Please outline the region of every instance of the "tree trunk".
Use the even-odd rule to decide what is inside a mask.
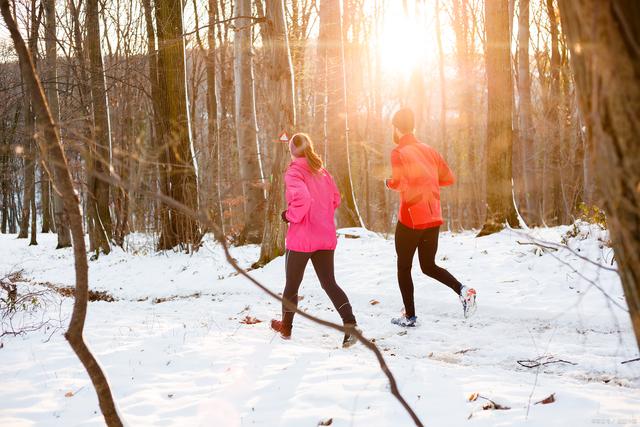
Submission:
[[[48,83],[46,85],[46,94],[54,124],[58,125],[59,119],[59,104],[57,82],[57,49],[55,0],[46,0],[45,7],[45,19],[46,75],[45,79]],[[58,242],[57,249],[71,247],[71,238],[68,226],[68,220],[64,211],[61,197],[58,190],[52,185],[53,219]],[[48,177],[56,171],[47,168]],[[50,177],[50,181],[55,181],[55,177]],[[44,160],[48,163],[48,158]]]
[[[571,63],[575,78],[580,109],[590,133],[597,160],[593,165],[598,179],[619,271],[638,345],[640,348],[640,143],[640,56],[637,48],[640,44],[640,32],[637,24],[640,20],[640,4],[632,1],[625,2],[606,0],[559,0],[560,14],[571,51]]]
[[[198,210],[198,195],[197,180],[189,130],[185,81],[185,60],[182,19],[182,3],[178,0],[155,0],[158,44],[158,81],[161,133],[160,138],[164,146],[168,148],[168,188],[164,189],[166,195],[194,210]],[[174,209],[169,209],[171,227],[175,233],[175,241],[169,236],[161,237],[160,249],[169,249],[177,245],[192,247],[200,243],[201,235],[197,220]]]
[[[17,238],[27,238],[29,234],[30,218],[31,209],[32,205],[32,201],[35,197],[35,159],[36,153],[34,147],[33,139],[35,131],[34,119],[29,99],[28,89],[25,88],[24,108],[25,112],[24,120],[25,124],[24,155],[24,175],[23,179],[24,185],[24,192],[21,216],[20,225],[20,231]]]
[[[469,5],[468,0],[453,0],[453,25],[456,43],[457,79],[458,90],[460,97],[458,101],[460,114],[458,129],[458,138],[454,148],[455,152],[457,183],[456,181],[457,204],[459,208],[458,220],[462,228],[477,226],[478,217],[472,218],[471,213],[475,212],[474,205],[479,204],[480,198],[473,196],[480,192],[482,180],[477,179],[477,168],[476,143],[478,139],[473,131],[472,120],[474,116],[474,82],[468,78],[473,73],[472,60],[475,53],[473,44],[470,40],[474,39],[475,35],[469,24]]]
[[[35,191],[35,185],[34,187],[34,195],[31,200],[31,220],[30,237],[30,241],[29,246],[37,245],[37,214],[36,210]]]
[[[23,41],[16,24],[12,17],[8,0],[0,0],[0,8],[4,19],[11,34],[19,59],[21,72],[29,91],[38,122],[44,135],[37,139],[44,158],[49,160],[48,166],[57,170],[54,174],[55,185],[60,191],[69,220],[73,241],[76,277],[75,300],[72,316],[65,336],[86,370],[95,388],[106,424],[111,427],[123,425],[118,415],[106,377],[96,360],[83,340],[83,332],[88,300],[88,269],[82,224],[82,217],[78,199],[75,192],[58,133],[47,105],[42,86],[36,74],[32,59]]]
[[[338,210],[338,227],[345,227],[363,226],[358,210],[353,190],[349,156],[349,133],[347,111],[342,26],[340,4],[340,0],[320,0],[320,32],[318,46],[326,90],[325,96],[326,102],[325,120],[326,124],[327,156],[327,166],[333,174],[342,197],[342,202]]]
[[[13,220],[14,216],[13,212],[15,208],[13,191],[14,187],[15,175],[13,164],[15,164],[15,158],[12,153],[11,142],[14,140],[18,126],[23,105],[23,103],[16,103],[13,120],[9,125],[8,129],[4,120],[1,125],[4,142],[3,146],[0,148],[1,152],[0,158],[2,159],[0,165],[2,168],[0,175],[0,179],[2,195],[2,218],[1,231],[3,234],[8,232],[12,234],[15,223]]]
[[[438,69],[440,93],[440,140],[442,145],[443,157],[448,160],[450,159],[449,152],[449,144],[448,140],[446,118],[447,110],[446,87],[446,81],[444,68],[445,64],[445,57],[443,52],[440,17],[440,0],[435,0],[435,25],[438,56]],[[451,228],[451,222],[457,213],[460,207],[456,202],[452,210],[449,201],[441,205],[444,207],[443,217],[448,230]],[[444,193],[451,193],[445,189]],[[457,202],[458,198],[454,199]]]
[[[490,234],[502,230],[506,221],[513,227],[518,225],[512,194],[512,113],[513,105],[510,54],[509,10],[507,1],[485,1],[486,59],[486,68],[488,91],[488,114],[487,123],[486,164],[487,210],[485,222],[479,236]]]
[[[235,85],[236,135],[239,166],[242,183],[242,189],[244,200],[244,223],[240,238],[240,243],[259,243],[262,237],[264,218],[260,213],[264,211],[264,199],[262,167],[258,146],[252,62],[252,21],[248,19],[237,19],[234,40],[234,67]],[[236,9],[235,16],[251,16],[251,0],[237,0],[235,5]]]
[[[533,161],[534,153],[533,137],[534,129],[532,125],[531,77],[529,66],[530,21],[530,0],[519,0],[518,27],[518,97],[519,101],[518,116],[518,131],[521,154],[521,161],[525,207],[521,211],[528,225],[535,226],[541,223],[538,217],[539,211],[536,202],[538,198],[538,189],[535,178],[535,165]]]
[[[546,164],[548,172],[544,178],[544,189],[546,201],[544,210],[547,224],[556,225],[563,222],[563,204],[560,174],[562,166],[561,151],[561,134],[559,130],[562,125],[560,113],[561,99],[563,95],[560,90],[560,65],[559,38],[558,21],[554,7],[553,0],[546,0],[546,8],[550,24],[551,47],[550,80],[549,90],[545,115],[548,122],[550,137],[544,146],[547,151]]]
[[[163,194],[169,195],[168,170],[169,166],[168,153],[168,149],[162,137],[162,124],[160,120],[162,100],[159,88],[158,73],[158,52],[156,46],[156,33],[153,24],[153,11],[150,0],[142,0],[144,12],[148,46],[148,60],[149,76],[151,88],[151,97],[153,113],[153,130],[151,136],[151,146],[155,148],[158,162],[159,191]],[[172,225],[168,206],[161,202],[157,202],[157,210],[156,215],[159,215],[159,223],[160,237],[158,247],[166,249],[176,246],[176,233]]]
[[[216,39],[215,34],[218,11],[217,0],[209,0],[209,11],[208,46],[206,61],[207,91],[207,114],[208,138],[210,158],[210,169],[209,173],[212,181],[212,186],[211,191],[213,195],[210,208],[213,222],[218,225],[224,236],[224,223],[222,217],[222,210],[220,192],[220,136],[218,118],[218,107],[216,81]]]
[[[41,200],[42,220],[42,224],[41,233],[48,233],[52,231],[53,225],[52,217],[51,212],[51,197],[50,195],[51,185],[48,174],[45,169],[46,168],[41,167],[40,172]],[[41,159],[42,163],[42,166],[45,164],[45,160]]]
[[[268,135],[272,136],[272,140],[276,140],[279,132],[286,131],[290,136],[296,124],[294,80],[289,47],[283,0],[266,0],[266,12],[267,22],[263,29],[263,38],[267,54],[270,61],[267,67],[270,98],[270,116],[272,125],[268,127]],[[285,247],[286,224],[281,220],[280,214],[286,208],[284,194],[284,173],[288,158],[288,145],[279,141],[271,141],[274,160],[270,177],[267,204],[267,212],[260,257],[256,265],[261,266],[284,253]]]
[[[30,100],[29,86],[25,84],[24,93],[24,104],[25,116],[24,118],[26,139],[24,145],[25,152],[24,173],[24,193],[20,226],[20,230],[18,238],[26,238],[29,234],[29,226],[31,222],[31,210],[34,209],[36,192],[35,181],[35,165],[37,156],[34,139],[36,132],[35,119]],[[32,52],[36,52],[40,21],[36,7],[36,2],[32,0],[30,10],[30,23],[28,45],[28,49]],[[36,238],[32,232],[31,239],[31,245]]]
[[[110,196],[110,187],[106,180],[100,177],[110,176],[110,134],[105,81],[100,42],[101,42],[99,21],[98,0],[87,0],[86,20],[87,34],[86,44],[89,58],[90,84],[93,112],[93,123],[89,162],[95,175],[89,178],[89,202],[93,205],[90,211],[93,215],[88,219],[91,223],[90,232],[94,233],[94,241],[96,253],[102,252],[107,255],[110,251],[110,241],[112,237],[112,221],[109,208]]]

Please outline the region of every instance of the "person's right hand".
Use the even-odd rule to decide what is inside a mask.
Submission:
[[[285,211],[282,211],[281,216],[282,221],[286,223],[289,223],[289,221],[286,216],[287,210],[283,210]]]

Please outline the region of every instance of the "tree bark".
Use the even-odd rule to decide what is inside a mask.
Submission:
[[[342,197],[342,202],[338,210],[338,227],[345,227],[363,226],[358,210],[353,190],[351,175],[349,155],[349,132],[347,111],[342,26],[340,0],[320,0],[320,32],[318,46],[324,83],[326,104],[325,116],[327,149],[327,166],[333,174]]]
[[[512,194],[512,114],[513,106],[510,55],[509,9],[507,0],[485,2],[486,60],[486,68],[488,91],[488,115],[487,122],[486,165],[487,209],[485,222],[479,236],[490,234],[502,230],[506,221],[513,227],[518,225]]]
[[[44,167],[40,169],[41,200],[42,220],[42,224],[41,233],[48,233],[52,231],[54,227],[52,219],[51,208],[51,185],[49,177]],[[46,160],[41,160],[43,166],[44,166]]]
[[[440,13],[441,9],[439,0],[435,0],[435,26],[438,56],[438,69],[440,93],[440,140],[442,145],[443,155],[444,159],[449,159],[449,147],[446,118],[447,112],[446,81],[444,68],[445,64],[445,59],[442,42],[442,30],[440,20]],[[452,218],[454,218],[460,208],[458,202],[452,209],[448,201],[442,204],[444,208],[443,217],[448,230],[450,229]],[[446,189],[445,192],[450,193]],[[456,203],[458,198],[455,199]]]
[[[35,165],[37,156],[34,139],[36,132],[36,127],[34,114],[30,101],[29,87],[25,85],[24,92],[24,107],[25,113],[24,120],[25,126],[24,171],[24,193],[20,226],[20,230],[18,238],[28,238],[30,223],[33,223],[31,212],[35,207],[36,188],[35,183],[35,176],[36,170]],[[28,48],[31,52],[37,52],[37,42],[41,20],[36,9],[36,2],[32,1],[29,11],[30,17]],[[30,244],[34,244],[35,239],[35,235],[32,231]]]
[[[110,175],[111,164],[110,157],[110,134],[105,82],[101,48],[98,0],[87,0],[86,18],[87,26],[87,37],[86,42],[90,66],[90,83],[93,111],[93,123],[89,162],[96,175],[89,178],[89,203],[93,203],[92,216],[88,219],[91,223],[90,232],[94,234],[95,253],[103,252],[108,255],[111,249],[110,242],[112,235],[112,221],[109,208],[110,196],[110,187],[106,181],[95,177]]]
[[[45,86],[51,114],[55,124],[59,123],[59,102],[57,82],[57,52],[56,21],[55,0],[46,0],[45,5],[45,21],[46,75],[45,79],[47,83]],[[58,190],[52,185],[53,219],[58,242],[57,249],[71,247],[71,238],[68,226],[68,219],[66,218],[61,197]],[[48,177],[55,172],[46,167]],[[55,177],[50,177],[51,181],[55,181]]]
[[[456,183],[457,203],[459,211],[458,220],[462,228],[477,226],[478,217],[471,215],[479,210],[480,197],[474,197],[474,194],[479,194],[482,187],[482,180],[477,178],[478,163],[476,154],[478,138],[473,130],[472,119],[474,115],[474,83],[469,77],[473,72],[473,66],[472,59],[475,55],[473,40],[475,36],[473,29],[469,24],[469,5],[468,0],[453,0],[453,26],[456,43],[457,83],[459,95],[459,106],[460,116],[458,128],[458,138],[454,148],[456,161]]]
[[[78,199],[75,192],[56,126],[49,111],[42,86],[36,74],[32,59],[23,41],[16,24],[12,17],[8,0],[0,0],[0,9],[15,46],[19,59],[21,72],[30,93],[32,103],[39,125],[43,131],[42,137],[38,137],[37,141],[44,158],[49,160],[49,167],[57,169],[54,174],[55,184],[63,198],[64,206],[68,216],[73,242],[76,277],[75,302],[69,326],[65,336],[86,370],[94,386],[105,421],[108,426],[122,426],[107,380],[98,363],[83,340],[83,332],[88,300],[88,269],[82,224],[82,217]]]
[[[32,205],[32,201],[35,197],[35,158],[36,154],[33,140],[35,132],[35,126],[33,114],[29,98],[28,88],[25,88],[25,93],[24,104],[25,114],[24,118],[25,126],[24,153],[24,174],[23,178],[24,184],[24,192],[20,224],[20,231],[17,237],[26,239],[29,235],[30,217]]]
[[[158,47],[158,84],[161,134],[158,138],[168,150],[168,188],[164,189],[166,195],[194,210],[198,210],[198,187],[189,129],[185,83],[185,60],[182,19],[182,4],[180,0],[155,0]],[[176,240],[169,236],[161,237],[159,249],[169,249],[178,245],[192,247],[197,246],[202,238],[197,220],[171,208],[169,210],[171,228]]]
[[[540,211],[537,206],[538,194],[538,189],[535,178],[535,170],[533,137],[534,129],[532,125],[531,78],[529,66],[530,20],[530,0],[519,0],[518,27],[518,79],[517,83],[519,104],[518,113],[518,131],[521,154],[521,161],[525,206],[521,212],[529,226],[535,226],[541,223],[538,216]]]
[[[212,221],[219,226],[224,236],[224,225],[222,211],[220,192],[220,136],[218,118],[218,107],[216,81],[216,39],[215,34],[218,11],[217,0],[209,0],[209,25],[207,37],[208,39],[208,47],[206,61],[207,93],[207,122],[208,138],[210,158],[210,174],[212,182],[212,188],[211,213]]]
[[[252,42],[252,21],[248,19],[237,19],[234,40],[234,72],[236,92],[235,97],[235,117],[239,167],[242,183],[242,189],[244,200],[244,223],[240,238],[240,243],[259,243],[262,237],[264,218],[260,213],[264,211],[264,199],[262,166],[258,146],[253,75]],[[251,0],[237,0],[235,4],[236,10],[235,16],[251,16]]]
[[[544,178],[543,187],[545,191],[544,197],[546,200],[544,205],[545,223],[552,225],[563,223],[563,205],[560,173],[562,168],[561,149],[562,142],[560,129],[563,125],[561,118],[562,93],[560,89],[560,60],[558,19],[556,15],[553,0],[546,0],[546,10],[549,18],[551,43],[550,84],[545,114],[550,132],[550,139],[545,143],[546,157],[546,167],[548,172]]]
[[[591,135],[594,152],[592,156],[598,160],[593,163],[598,179],[619,271],[637,342],[640,348],[640,143],[640,55],[638,49],[640,45],[640,31],[637,25],[640,20],[640,4],[634,1],[590,0],[559,0],[560,16],[571,51],[570,61],[574,73],[580,110]]]
[[[296,123],[296,113],[294,83],[294,79],[288,40],[288,33],[285,17],[283,0],[266,0],[266,12],[267,22],[263,28],[263,35],[267,56],[270,60],[267,77],[271,99],[269,109],[272,125],[268,127],[268,135],[272,136],[273,163],[269,181],[269,187],[267,203],[267,213],[262,241],[260,258],[255,266],[261,266],[284,253],[285,245],[286,226],[279,215],[285,209],[284,186],[284,173],[288,158],[288,145],[277,140],[278,132],[287,131],[290,137]]]
[[[163,133],[160,117],[162,113],[162,102],[159,88],[158,73],[158,53],[156,43],[156,32],[153,23],[153,9],[150,0],[142,0],[142,4],[144,12],[148,46],[148,60],[149,76],[151,88],[151,98],[153,113],[153,130],[151,136],[151,146],[154,147],[158,162],[158,177],[159,189],[162,194],[169,195],[169,178],[168,171],[170,167],[168,157],[168,149],[162,137]],[[157,208],[156,215],[159,215],[159,224],[160,236],[158,248],[173,248],[176,244],[176,233],[171,222],[169,207],[161,202],[157,202]]]

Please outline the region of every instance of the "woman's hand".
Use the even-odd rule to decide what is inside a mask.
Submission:
[[[289,221],[286,216],[287,212],[287,210],[283,210],[285,211],[282,211],[281,216],[282,221],[286,223],[289,223]]]

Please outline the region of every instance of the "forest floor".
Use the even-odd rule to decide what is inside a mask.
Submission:
[[[595,263],[612,266],[613,251],[606,245],[607,233],[583,223],[578,226],[504,232],[477,239],[472,232],[442,234],[437,260],[463,282],[478,290],[478,311],[471,321],[464,320],[458,298],[447,288],[421,275],[416,262],[414,273],[419,327],[405,330],[389,323],[402,310],[396,281],[393,241],[363,230],[346,230],[361,238],[340,238],[336,255],[336,276],[351,300],[357,319],[365,335],[376,340],[399,384],[400,390],[427,426],[588,426],[596,424],[640,425],[640,362],[620,363],[639,356],[617,273],[600,268],[576,255],[586,256]],[[169,252],[155,253],[149,236],[132,235],[125,248],[90,262],[90,289],[108,293],[116,300],[90,302],[84,335],[109,378],[120,412],[128,426],[315,426],[332,418],[332,426],[411,426],[411,420],[393,396],[373,354],[360,344],[346,351],[340,347],[341,335],[297,317],[291,341],[283,341],[269,329],[268,321],[280,314],[280,306],[225,264],[221,248],[210,240],[194,255]],[[11,318],[15,329],[47,321],[47,327],[19,336],[0,337],[0,426],[90,426],[103,424],[94,392],[84,370],[63,337],[74,301],[51,290],[74,285],[72,249],[55,250],[55,235],[39,235],[39,246],[30,247],[14,235],[0,235],[0,278],[14,272],[19,294],[41,292],[36,306],[29,303]],[[300,307],[327,320],[339,320],[309,264],[301,291]],[[284,261],[282,257],[251,274],[279,293],[283,289]],[[251,246],[231,249],[241,266],[247,267],[258,258],[259,247]],[[558,245],[569,232],[569,250],[540,250],[522,232]],[[484,411],[485,397],[511,409]],[[517,363],[524,360],[552,363],[529,368]],[[257,318],[261,324],[240,323],[248,316]],[[553,394],[555,403],[535,404]],[[474,392],[483,397],[468,401]]]

